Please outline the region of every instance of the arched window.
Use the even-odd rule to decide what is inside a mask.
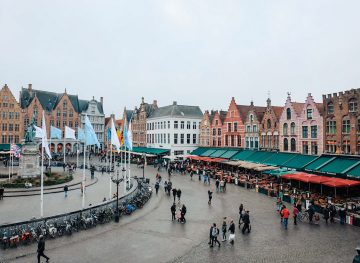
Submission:
[[[250,117],[250,121],[253,122],[254,121],[254,117],[251,113]]]
[[[327,113],[329,114],[333,114],[334,112],[334,104],[331,102],[330,101],[327,105]]]
[[[286,122],[283,126],[283,133],[284,135],[288,135],[288,125]]]
[[[271,121],[269,118],[267,121],[267,128],[270,129],[271,127]]]
[[[294,135],[295,133],[295,124],[293,121],[291,124],[291,135]]]
[[[67,103],[66,99],[63,103],[63,108],[64,110],[67,109]]]
[[[287,108],[286,112],[287,120],[290,120],[291,118],[291,109],[289,108]]]
[[[354,99],[350,99],[349,102],[349,112],[357,112],[357,101]]]
[[[284,138],[284,151],[288,151],[288,139],[286,138]]]
[[[296,151],[296,141],[293,137],[291,140],[291,151],[294,152]]]

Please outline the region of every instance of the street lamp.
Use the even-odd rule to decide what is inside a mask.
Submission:
[[[124,177],[120,178],[119,177],[119,169],[117,169],[116,174],[116,179],[115,176],[112,176],[112,182],[114,182],[117,186],[117,194],[116,207],[115,218],[115,222],[118,223],[119,221],[119,216],[120,218],[119,211],[119,203],[118,205],[119,199],[119,185],[124,179]],[[119,163],[118,162],[117,167],[119,167]],[[123,173],[125,170],[125,168],[123,168]]]

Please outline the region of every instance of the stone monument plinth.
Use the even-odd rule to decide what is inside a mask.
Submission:
[[[22,178],[32,178],[40,176],[41,172],[40,166],[39,163],[39,152],[37,144],[33,142],[29,143],[27,143],[23,144],[22,149],[22,158],[20,164],[18,175]]]

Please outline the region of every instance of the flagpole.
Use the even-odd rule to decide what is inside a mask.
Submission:
[[[14,153],[12,153],[11,156],[11,175],[15,174],[13,172],[13,165],[14,157]]]
[[[79,157],[79,146],[80,140],[77,144],[77,156],[76,163],[76,167],[78,167]]]
[[[11,179],[11,170],[10,166],[11,158],[11,149],[10,147],[9,156],[8,164],[9,170],[9,182]]]
[[[111,176],[112,160],[112,156],[110,159],[110,166],[109,181],[109,187],[110,185],[109,190],[109,200],[113,199],[112,198],[112,183]],[[112,143],[110,143],[110,150],[112,154]]]
[[[86,157],[86,137],[85,135],[84,146],[84,157],[83,162],[84,160],[83,167],[83,171],[82,188],[82,209],[84,209],[85,205],[85,173]],[[86,132],[86,129],[83,131]]]
[[[66,147],[65,142],[66,144],[65,136],[65,132],[64,134],[64,139],[63,154],[64,163],[66,166],[66,162],[65,157],[66,159],[65,155]]]
[[[50,144],[49,142],[50,148],[50,153],[52,153],[51,150],[51,127],[50,129],[50,139],[49,137]],[[49,157],[49,169],[51,165],[50,159]]]
[[[129,155],[128,166],[128,183],[127,181],[128,185],[128,189],[130,189],[130,181],[131,171],[130,167],[131,163],[131,152],[129,148],[128,157]]]
[[[43,170],[44,154],[44,145],[42,145],[41,156],[42,159],[41,164],[41,219],[43,216],[43,194],[44,196],[43,189],[44,191],[43,186],[43,182],[44,184],[43,179],[44,181],[43,174]]]

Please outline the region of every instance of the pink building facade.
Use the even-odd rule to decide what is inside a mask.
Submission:
[[[299,144],[299,151],[303,154],[319,155],[323,153],[324,149],[323,148],[323,104],[315,102],[310,92],[307,97],[299,118],[300,129]]]
[[[288,92],[288,96],[283,110],[280,119],[280,137],[279,141],[280,151],[285,152],[291,152],[300,153],[299,145],[300,139],[300,120],[301,112],[304,107],[304,103],[292,102],[290,94]]]

